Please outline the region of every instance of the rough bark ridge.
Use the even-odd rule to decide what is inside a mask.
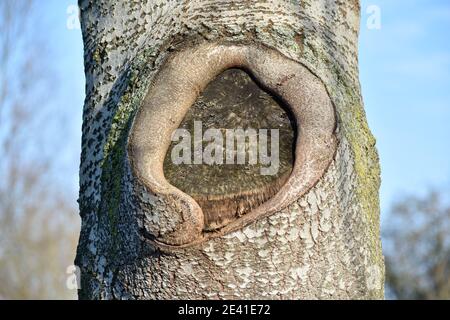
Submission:
[[[84,112],[79,201],[82,226],[76,261],[81,270],[80,298],[90,299],[189,298],[244,298],[315,299],[382,298],[384,270],[379,233],[379,168],[374,139],[367,126],[360,91],[358,75],[357,46],[359,22],[359,1],[325,0],[282,1],[278,0],[242,1],[192,0],[188,1],[133,1],[79,0],[85,49],[86,97]],[[153,78],[167,55],[186,39],[198,41],[250,41],[275,48],[284,55],[302,64],[322,80],[336,109],[338,121],[337,126],[338,150],[327,172],[309,192],[287,208],[242,229],[208,241],[198,246],[170,252],[162,252],[149,245],[144,235],[145,200],[152,201],[151,196],[135,184],[127,156],[127,144],[129,128]]]

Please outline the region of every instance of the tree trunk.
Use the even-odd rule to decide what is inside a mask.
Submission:
[[[82,227],[76,261],[81,270],[80,299],[360,299],[384,298],[384,266],[379,233],[379,164],[374,139],[367,126],[359,84],[357,50],[360,15],[359,1],[317,0],[222,1],[212,0],[172,1],[99,1],[79,0],[84,44],[87,95],[84,108],[79,202]],[[194,183],[190,177],[192,192],[183,191],[174,174],[164,171],[163,162],[171,142],[170,133],[186,119],[200,95],[208,91],[207,85],[229,68],[244,69],[261,88],[282,100],[293,117],[298,132],[290,175],[277,177],[260,191],[249,181],[249,190],[238,184],[239,197],[234,189],[215,198],[193,195],[204,187],[202,181]],[[242,209],[224,216],[218,213],[230,208],[232,202]],[[217,91],[225,87],[225,82],[217,82]]]

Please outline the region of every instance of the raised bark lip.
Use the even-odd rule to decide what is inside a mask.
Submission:
[[[158,247],[173,247],[184,248],[239,229],[258,219],[268,216],[283,209],[312,188],[324,173],[333,159],[336,148],[336,139],[334,133],[336,125],[335,110],[324,85],[314,74],[301,64],[286,57],[277,51],[260,44],[250,43],[203,43],[174,52],[169,56],[156,76],[133,122],[128,143],[128,154],[133,173],[137,180],[164,202],[170,215],[181,223],[164,234],[152,234],[147,232],[148,238]],[[251,74],[265,90],[280,98],[294,117],[298,131],[295,146],[295,162],[288,180],[274,196],[258,207],[227,225],[215,231],[203,232],[203,213],[197,202],[190,196],[168,183],[164,176],[163,167],[164,158],[170,146],[172,133],[180,124],[188,110],[194,104],[201,91],[218,75],[229,68],[240,68]]]

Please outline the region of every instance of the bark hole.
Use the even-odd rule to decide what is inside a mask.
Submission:
[[[178,129],[185,129],[189,136],[178,136],[177,140],[173,139],[164,160],[164,174],[168,182],[196,200],[204,214],[205,232],[218,229],[262,204],[276,194],[289,177],[293,167],[297,127],[296,129],[294,119],[286,107],[274,96],[264,90],[244,70],[232,68],[225,71],[208,84],[184,118]],[[260,148],[260,144],[267,145],[267,156],[273,156],[272,140],[277,138],[272,134],[271,129],[278,130],[278,169],[275,163],[263,164],[260,157],[263,152]],[[239,139],[235,136],[245,133],[245,162],[239,163],[237,155]],[[214,135],[208,140],[206,134],[208,129],[218,129],[215,134],[220,132],[220,136]],[[268,168],[272,164],[272,174],[263,174],[261,168]],[[252,151],[258,161],[252,163],[250,155]],[[174,161],[174,156],[186,160],[181,163]],[[179,143],[189,144],[190,148],[181,148]],[[266,144],[263,136],[266,131],[268,134]],[[233,150],[232,163],[228,153]],[[256,140],[249,137],[256,132]],[[187,158],[184,152],[190,152]],[[235,134],[232,138],[229,133]],[[234,145],[229,145],[232,140]]]

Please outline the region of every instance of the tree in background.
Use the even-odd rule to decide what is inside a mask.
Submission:
[[[397,202],[392,209],[384,229],[384,240],[386,267],[386,278],[388,291],[393,298],[402,299],[450,299],[450,201],[449,194],[443,191],[431,191],[422,197],[410,196]]]
[[[58,87],[53,72],[49,53],[46,49],[45,39],[41,39],[37,26],[42,26],[35,14],[35,6],[39,4],[32,1],[0,1],[0,201],[0,298],[19,299],[72,298],[74,293],[66,289],[66,268],[72,264],[77,235],[78,221],[75,212],[75,204],[68,201],[68,195],[62,192],[57,182],[55,168],[65,133],[63,117],[63,108],[57,108],[54,97],[58,94]]]

